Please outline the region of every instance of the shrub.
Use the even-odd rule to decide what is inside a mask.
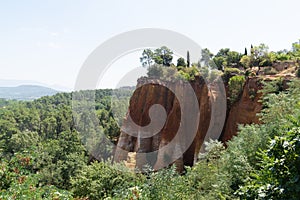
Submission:
[[[16,153],[12,156],[10,160],[1,159],[0,164],[0,199],[20,199],[25,200],[40,199],[72,199],[72,193],[68,191],[59,189],[55,186],[51,185],[44,186],[40,184],[41,178],[40,174],[35,173],[36,169],[36,153],[32,150],[27,150],[22,152]]]
[[[153,65],[148,68],[148,72],[147,73],[148,77],[153,78],[161,78],[163,75],[163,67],[160,65],[155,64]]]
[[[228,83],[229,91],[229,99],[231,104],[232,104],[238,100],[243,90],[243,88],[245,81],[245,77],[243,76],[234,76],[230,78]]]
[[[260,154],[261,160],[258,165],[261,169],[255,172],[253,180],[240,189],[241,190],[237,193],[244,199],[292,199],[296,200],[300,198],[300,162],[299,158],[300,150],[300,117],[299,115],[295,122],[292,129],[283,133],[283,136],[276,136],[269,144],[267,150],[265,150]]]
[[[177,80],[182,80],[189,81],[191,78],[189,74],[183,71],[178,71],[180,72],[176,73],[175,78]]]
[[[192,67],[186,68],[183,70],[190,75],[192,77],[199,76],[200,75],[199,70],[197,67],[193,66]]]
[[[210,71],[209,74],[208,78],[209,82],[212,82],[216,80],[224,74],[219,70],[216,70],[214,69]]]
[[[259,62],[259,66],[264,67],[268,66],[272,66],[272,61],[268,58],[261,58],[263,59]]]
[[[265,67],[263,70],[264,74],[267,75],[275,75],[279,72],[274,68],[270,67]]]
[[[201,67],[199,70],[200,74],[202,77],[207,79],[209,75],[209,68],[207,67]]]
[[[136,175],[124,166],[117,164],[112,165],[110,162],[93,162],[90,166],[86,166],[81,170],[79,174],[72,179],[72,185],[73,191],[75,196],[80,197],[87,197],[92,200],[102,199],[106,197],[110,197],[114,195],[118,191],[123,189],[132,187],[136,185],[138,179]]]
[[[243,55],[240,61],[240,62],[244,68],[245,69],[246,69],[250,68],[251,64],[251,57],[246,55],[244,55],[244,57]]]
[[[200,76],[200,74],[199,70],[196,66],[188,67],[179,66],[177,67],[174,65],[172,65],[168,67],[163,67],[165,66],[154,64],[156,65],[153,65],[148,68],[148,72],[147,74],[149,78],[152,78],[166,80],[166,81],[179,80],[189,81],[194,80],[196,76]],[[207,72],[204,77],[208,77],[208,68],[206,68]],[[202,72],[201,75],[203,75]]]
[[[235,68],[225,68],[224,72],[222,77],[225,83],[228,83],[229,79],[234,76],[237,75],[241,75],[242,73],[239,69]]]
[[[164,80],[170,81],[174,79],[175,75],[177,72],[177,71],[176,67],[172,67],[173,66],[169,67],[164,67],[163,70],[163,76]]]

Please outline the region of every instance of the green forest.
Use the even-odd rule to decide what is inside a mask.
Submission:
[[[199,155],[199,161],[192,167],[186,167],[184,173],[179,174],[174,166],[158,171],[146,168],[144,173],[137,173],[129,169],[122,163],[112,163],[112,150],[104,145],[96,130],[100,130],[112,143],[116,144],[124,115],[128,108],[129,99],[133,91],[128,89],[110,89],[57,94],[40,98],[32,101],[0,100],[0,199],[51,199],[55,200],[72,199],[83,200],[114,199],[258,199],[300,199],[300,79],[300,70],[299,66],[300,56],[300,42],[292,44],[292,49],[271,53],[266,45],[253,46],[241,54],[226,48],[214,55],[207,49],[203,49],[201,60],[197,63],[190,63],[188,51],[186,58],[179,58],[176,64],[172,64],[173,52],[165,46],[153,51],[149,49],[144,51],[141,58],[142,65],[148,68],[148,77],[168,80],[172,78],[192,81],[196,75],[213,80],[220,75],[229,89],[229,102],[234,103],[240,94],[240,88],[248,77],[263,77],[279,75],[270,81],[263,81],[262,97],[263,111],[259,114],[262,124],[239,125],[239,134],[225,144],[219,141],[211,140],[206,143],[206,153]],[[98,121],[94,122],[87,113],[74,114],[72,107],[72,95],[81,96],[89,92],[95,93],[94,113]],[[95,149],[87,150],[86,145],[92,142],[97,151],[105,152],[107,158],[100,160],[89,153]],[[294,63],[285,70],[285,74],[281,74],[273,65],[282,62]],[[290,73],[294,76],[288,83],[288,89],[283,88],[282,78]],[[89,132],[92,141],[84,138],[81,132]],[[85,106],[86,102],[82,98],[81,105]],[[90,126],[82,129],[87,122]],[[114,112],[114,108],[121,112]]]

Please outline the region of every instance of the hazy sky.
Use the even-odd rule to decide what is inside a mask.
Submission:
[[[56,84],[73,88],[77,75],[82,64],[91,52],[104,41],[117,34],[139,28],[160,28],[172,30],[186,35],[202,46],[211,49],[215,54],[219,48],[227,47],[243,53],[245,46],[256,45],[264,42],[273,50],[289,49],[292,43],[300,39],[300,0],[253,0],[249,1],[233,0],[209,0],[205,1],[197,0],[178,1],[174,0],[153,0],[149,1],[137,0],[113,0],[109,1],[99,0],[51,0],[47,1],[35,0],[18,1],[14,0],[7,1],[1,0],[0,5],[0,64],[1,70],[0,79],[15,79],[39,81],[51,85]],[[139,65],[138,55],[132,55],[119,61],[112,73],[121,74],[122,70],[117,70],[120,66],[126,70]],[[110,74],[102,87],[109,87],[113,85]]]

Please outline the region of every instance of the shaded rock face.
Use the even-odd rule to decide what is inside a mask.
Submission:
[[[177,82],[167,82],[144,78],[139,79],[137,88],[131,98],[128,112],[123,124],[114,157],[114,163],[128,160],[128,152],[136,152],[135,157],[135,164],[137,168],[142,169],[146,164],[157,170],[175,163],[178,171],[182,171],[185,165],[191,166],[196,162],[199,152],[204,151],[204,140],[210,138],[215,139],[219,139],[225,142],[233,137],[237,132],[237,124],[259,123],[259,118],[255,115],[262,110],[262,105],[258,101],[261,96],[258,92],[260,88],[257,79],[248,79],[244,87],[243,92],[239,101],[232,105],[230,109],[226,108],[227,101],[225,90],[222,90],[223,84],[207,84],[201,77],[197,77],[194,81],[187,83],[181,81]],[[163,107],[166,113],[154,112],[151,113],[151,107],[158,104]],[[155,131],[153,135],[149,135],[150,129],[145,128],[150,124],[160,129]],[[196,103],[191,99],[192,94],[188,87],[191,87],[198,103]],[[130,160],[132,160],[132,154],[130,154]]]
[[[235,135],[237,134],[238,128],[238,124],[250,124],[254,123],[256,124],[260,123],[257,115],[262,109],[262,105],[259,101],[262,95],[259,91],[262,87],[258,78],[252,78],[248,79],[244,86],[240,99],[236,102],[228,109],[226,121],[221,138],[219,139],[224,142],[225,142],[231,139]]]

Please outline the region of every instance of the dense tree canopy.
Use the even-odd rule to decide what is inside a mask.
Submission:
[[[13,193],[17,199],[23,199],[22,195],[25,195],[26,199],[31,199],[54,198],[56,193],[61,194],[60,198],[66,196],[71,197],[66,190],[70,190],[71,186],[71,177],[74,177],[85,166],[91,161],[91,153],[86,150],[85,146],[91,139],[89,134],[87,141],[83,139],[87,136],[85,130],[82,130],[83,124],[76,125],[76,120],[84,124],[86,119],[84,114],[76,116],[72,109],[71,100],[72,94],[68,93],[61,93],[51,97],[43,97],[37,100],[30,102],[1,100],[0,117],[0,155],[1,159],[0,170],[0,199],[5,199],[10,198]],[[102,130],[105,135],[114,143],[119,135],[119,127],[116,120],[122,118],[128,107],[128,101],[132,91],[120,89],[121,90],[99,90],[95,91],[95,113],[100,122],[94,125]],[[98,151],[107,151],[108,157],[112,152],[96,139],[94,146]],[[96,134],[97,127],[89,126],[89,131]],[[84,105],[85,101],[83,100],[79,102]],[[119,112],[114,113],[113,108]],[[78,92],[83,95],[85,92]],[[124,113],[120,113],[123,108]],[[116,118],[112,117],[116,114]]]

